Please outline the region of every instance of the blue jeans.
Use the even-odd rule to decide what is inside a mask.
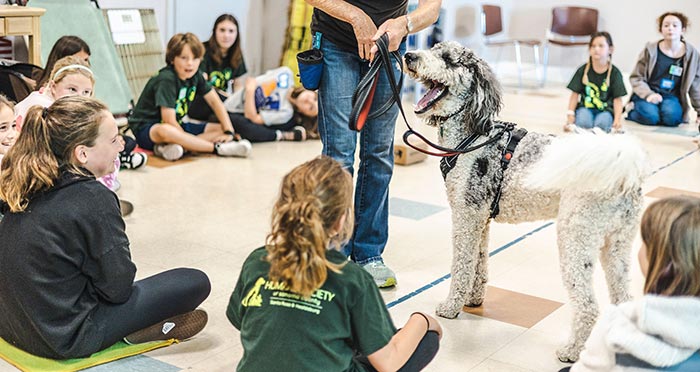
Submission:
[[[634,104],[634,109],[628,113],[627,119],[645,125],[661,125],[675,127],[682,123],[683,115],[683,110],[678,98],[674,95],[661,93],[663,101],[657,104],[650,103],[634,94],[631,99]]]
[[[394,104],[391,109],[379,117],[367,121],[363,129],[359,134],[359,167],[357,171],[354,206],[355,210],[355,227],[352,237],[343,249],[344,253],[360,265],[380,260],[388,238],[388,207],[389,185],[393,172],[393,147],[395,123],[398,113],[398,107]],[[319,132],[323,146],[323,154],[337,160],[352,174],[358,140],[358,133],[348,128],[352,95],[359,82],[369,68],[368,62],[361,60],[356,51],[350,52],[342,50],[325,38],[321,46],[324,56],[323,76],[318,90],[319,102]],[[392,96],[392,91],[385,73],[381,71],[370,112],[373,112]],[[402,54],[406,50],[403,43],[398,51]],[[395,70],[395,76],[398,81],[400,71]]]
[[[587,129],[591,129],[595,127],[602,129],[606,132],[610,132],[613,122],[613,115],[608,111],[601,111],[584,107],[576,109],[575,118],[575,124],[579,127]]]

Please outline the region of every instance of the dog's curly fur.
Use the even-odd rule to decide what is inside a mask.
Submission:
[[[646,156],[637,140],[628,135],[606,135],[582,134],[559,137],[529,132],[520,142],[506,172],[502,170],[500,162],[506,138],[472,152],[461,155],[445,181],[453,222],[453,243],[452,280],[448,298],[436,308],[437,315],[454,319],[464,306],[479,306],[483,302],[486,288],[490,209],[498,188],[502,184],[499,215],[495,218],[496,222],[514,223],[546,219],[556,219],[560,262],[563,282],[568,292],[574,311],[572,334],[567,344],[556,352],[561,361],[576,361],[596,320],[598,309],[592,287],[594,264],[598,254],[607,279],[611,303],[619,303],[629,300],[628,277],[631,244],[634,238],[642,205],[641,187],[647,167]],[[443,42],[429,50],[406,53],[404,58],[408,74],[424,84],[430,90],[416,106],[416,114],[428,124],[438,127],[440,145],[453,148],[472,132],[482,134],[477,143],[496,133],[493,124],[502,104],[500,86],[488,64],[457,42]]]

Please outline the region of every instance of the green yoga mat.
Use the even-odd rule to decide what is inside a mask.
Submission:
[[[147,352],[156,349],[170,345],[179,341],[174,339],[131,345],[121,342],[94,354],[89,357],[64,360],[54,360],[36,356],[28,353],[13,346],[0,338],[0,358],[1,358],[23,371],[42,372],[62,372],[77,371],[113,361]]]

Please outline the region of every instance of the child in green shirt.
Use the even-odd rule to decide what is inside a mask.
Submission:
[[[268,237],[266,246],[253,251],[243,265],[240,276],[227,308],[227,317],[239,331],[245,353],[236,370],[273,372],[280,371],[420,371],[431,361],[437,352],[442,330],[435,318],[423,313],[413,313],[403,328],[397,331],[371,275],[358,265],[348,260],[339,250],[352,234],[352,178],[337,161],[324,156],[300,165],[284,177],[279,197],[273,209],[272,230]]]
[[[149,150],[153,150],[155,155],[173,161],[183,156],[185,150],[204,153],[214,153],[221,156],[230,156],[247,157],[251,150],[251,144],[246,140],[236,140],[231,122],[220,98],[203,77],[198,68],[205,48],[193,33],[175,34],[168,43],[166,54],[167,65],[148,81],[129,120],[129,124],[140,147]],[[186,120],[189,108],[197,93],[203,93],[205,102],[212,108],[219,123],[194,123]]]

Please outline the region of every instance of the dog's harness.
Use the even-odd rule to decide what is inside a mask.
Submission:
[[[507,143],[502,152],[500,161],[502,170],[504,175],[513,156],[515,150],[521,139],[527,134],[527,130],[523,128],[515,129],[516,124],[507,122],[499,122],[494,125],[495,129],[499,127],[505,128],[503,130],[486,142],[495,142],[489,140],[495,139],[500,139],[501,135],[508,135]],[[461,152],[443,157],[440,162],[440,167],[443,178],[445,181],[448,174],[455,166],[459,156],[463,153],[469,152],[474,150],[479,147],[472,148],[468,147],[481,135],[477,134],[471,134],[470,136],[461,141],[455,149]],[[501,178],[493,201],[490,208],[490,218],[494,218],[500,213],[499,204],[502,192],[502,182],[503,178]]]

